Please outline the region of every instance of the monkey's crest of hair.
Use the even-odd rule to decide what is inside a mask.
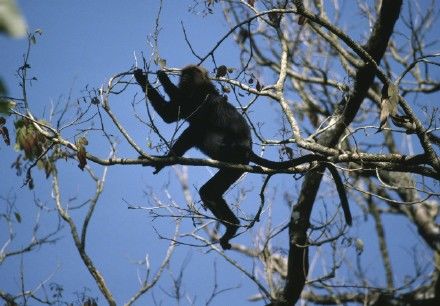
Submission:
[[[214,94],[218,95],[219,93],[214,84],[210,81],[208,71],[204,68],[200,66],[194,65],[188,65],[181,70],[181,75],[179,84],[179,88],[183,89],[183,92],[192,93],[196,92],[206,94]]]

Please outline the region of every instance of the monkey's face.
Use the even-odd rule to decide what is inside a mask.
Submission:
[[[180,88],[192,89],[195,87],[199,87],[204,85],[210,82],[209,79],[208,75],[206,70],[200,67],[191,65],[193,66],[188,66],[183,69],[182,70],[179,85]]]

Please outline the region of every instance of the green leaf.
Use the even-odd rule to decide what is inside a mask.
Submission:
[[[1,7],[0,12],[0,32],[6,33],[6,34],[16,38],[25,37],[27,30],[27,25],[16,4],[16,0],[2,0],[0,4]]]
[[[77,140],[77,145],[84,146],[88,145],[88,141],[86,137],[83,136],[81,137]]]
[[[0,77],[0,95],[5,95],[7,93],[6,86],[4,84],[2,79]]]
[[[85,137],[81,137],[76,141],[77,151],[77,157],[79,162],[78,166],[82,171],[87,164],[87,160],[86,158],[87,152],[85,148],[85,147],[88,143],[88,141]]]
[[[159,58],[158,63],[159,66],[162,70],[165,66],[166,68],[167,61],[165,59],[161,58]]]
[[[1,114],[10,115],[10,114],[12,110],[16,105],[17,104],[13,101],[8,99],[0,99],[0,112]]]
[[[362,240],[358,238],[355,241],[355,248],[357,252],[358,255],[361,255],[363,253],[364,249],[364,244],[363,240]]]
[[[48,146],[48,141],[45,136],[38,131],[30,120],[25,118],[17,120],[14,124],[16,131],[16,148],[23,151],[27,160],[34,160],[40,156]],[[48,124],[43,120],[39,120],[37,124]]]
[[[386,123],[389,116],[395,116],[397,112],[397,108],[399,99],[399,92],[398,88],[395,84],[391,83],[389,84],[385,84],[382,90],[381,108],[380,117],[380,124],[379,131],[382,130]]]
[[[227,86],[222,86],[222,92],[226,93],[230,93],[231,89]]]

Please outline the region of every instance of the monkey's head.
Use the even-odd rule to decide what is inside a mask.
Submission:
[[[208,75],[208,72],[202,67],[194,65],[190,65],[182,68],[179,84],[179,88],[184,89],[191,89],[198,88],[207,86],[212,85]]]

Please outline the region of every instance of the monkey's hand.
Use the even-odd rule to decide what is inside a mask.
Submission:
[[[136,69],[134,72],[134,76],[137,83],[142,87],[142,88],[144,92],[146,87],[149,83],[146,74],[144,73],[142,69]]]
[[[157,73],[157,77],[158,77],[161,83],[162,83],[167,80],[168,80],[168,77],[166,73],[162,70],[159,70],[155,73]]]
[[[167,155],[161,156],[154,156],[157,157],[167,158],[178,157],[182,155],[179,155],[171,148]],[[156,174],[160,172],[163,168],[167,166],[168,165],[160,164],[162,165],[155,166],[155,172],[154,170],[153,174]]]
[[[157,166],[153,167],[156,168],[153,173],[154,174],[158,174],[161,169],[162,171],[162,168],[166,166],[163,165],[159,165],[161,166]],[[141,155],[137,158],[142,159],[148,159],[144,156]],[[142,167],[146,167],[150,165],[142,165]],[[163,157],[161,156],[153,156],[156,157]]]
[[[155,166],[155,172],[154,170],[153,174],[157,174],[166,166],[163,165],[159,165],[161,166]]]
[[[154,170],[153,174],[156,174],[160,172],[165,166],[166,165],[158,165],[160,166],[155,166],[155,172]],[[145,157],[141,155],[142,156],[137,157],[140,159],[146,159],[146,157]],[[149,166],[144,164],[142,166],[144,167]],[[164,157],[162,156],[153,156],[156,157]]]

